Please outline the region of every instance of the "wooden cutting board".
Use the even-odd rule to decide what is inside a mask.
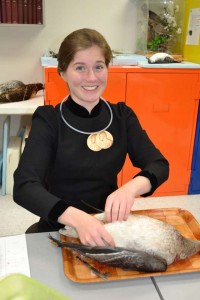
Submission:
[[[157,276],[200,271],[200,253],[185,260],[174,263],[169,266],[165,272],[149,273],[140,272],[136,271],[125,271],[119,268],[113,268],[95,261],[91,259],[85,258],[84,259],[101,272],[110,274],[106,281],[118,280],[122,280],[135,278]],[[195,239],[200,240],[200,226],[199,224],[191,213],[185,210],[178,208],[168,208],[164,209],[139,210],[131,213],[137,214],[141,214],[149,216],[166,222],[172,225],[184,236],[190,239]],[[65,275],[71,280],[75,282],[83,283],[96,282],[101,282],[104,280],[96,275],[77,258],[77,253],[74,252],[66,248],[62,248],[64,271]],[[61,242],[77,242],[77,239],[68,237],[61,235]]]

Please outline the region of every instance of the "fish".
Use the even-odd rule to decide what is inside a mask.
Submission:
[[[106,218],[104,213],[94,215],[96,218],[104,223],[105,228],[112,237],[115,243],[115,247],[107,245],[103,246],[89,246],[78,243],[62,242],[57,240],[50,236],[49,239],[60,247],[66,247],[84,256],[113,267],[118,267],[127,270],[134,270],[142,272],[165,272],[170,264],[190,257],[200,251],[200,241],[189,239],[180,234],[178,230],[172,225],[149,216],[131,213],[126,221],[117,221],[109,223],[106,223]],[[66,226],[58,231],[61,234],[70,237],[78,238],[78,234],[74,227]]]

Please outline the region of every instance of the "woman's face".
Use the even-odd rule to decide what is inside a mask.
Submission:
[[[95,105],[99,102],[99,99],[103,92],[107,84],[107,80],[108,70],[105,63],[105,59],[101,49],[95,45],[91,47],[80,51],[75,54],[74,59],[70,63],[66,71],[61,73],[62,78],[67,82],[70,92],[72,98],[75,102],[84,107],[90,112]]]

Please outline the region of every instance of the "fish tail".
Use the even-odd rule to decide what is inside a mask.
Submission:
[[[179,259],[185,259],[200,252],[200,241],[198,240],[192,240],[185,238],[183,238],[182,244],[183,242],[183,246],[180,250],[180,255]]]

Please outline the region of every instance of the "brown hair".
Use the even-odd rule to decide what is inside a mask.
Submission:
[[[94,45],[95,45],[99,46],[102,50],[105,58],[105,63],[108,68],[108,66],[112,58],[112,51],[105,38],[97,31],[92,29],[84,28],[75,31],[69,34],[63,41],[59,49],[58,56],[58,72],[65,72],[69,64],[73,59],[77,51],[86,49]]]

